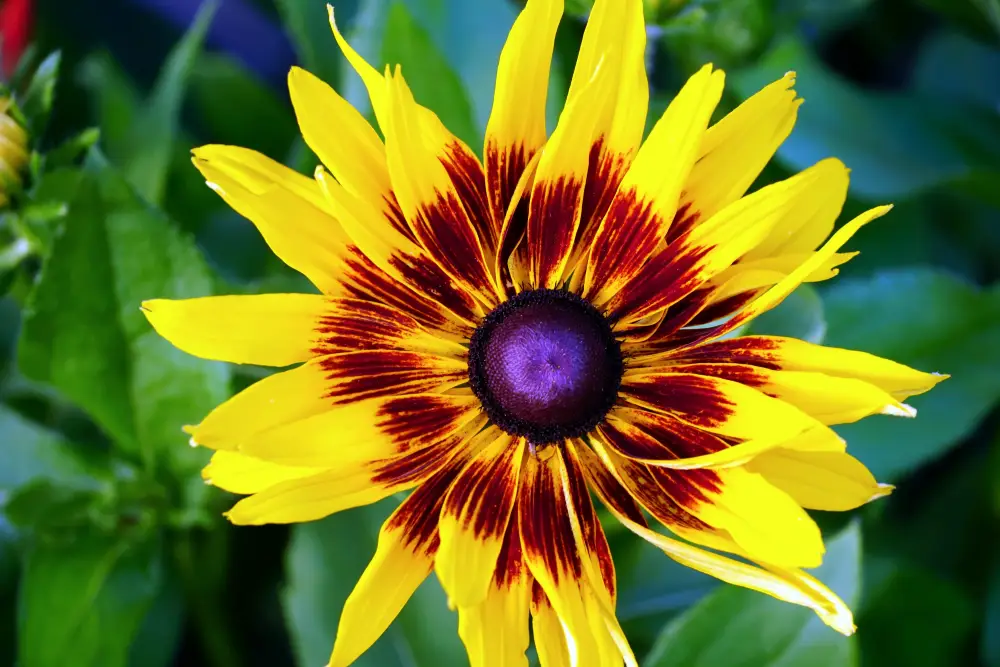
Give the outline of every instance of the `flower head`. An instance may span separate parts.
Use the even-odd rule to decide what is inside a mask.
[[[9,200],[9,193],[13,190],[19,188],[22,180],[22,172],[27,164],[29,158],[28,145],[28,135],[25,129],[8,112],[12,103],[10,98],[0,98],[0,208],[5,207]]]
[[[199,147],[193,160],[213,189],[255,224],[277,255],[311,280],[322,293],[148,301],[143,307],[154,328],[182,349],[205,358],[295,368],[274,374],[233,397],[189,430],[193,442],[216,450],[204,476],[222,489],[246,495],[227,515],[234,523],[302,522],[413,489],[383,526],[374,558],[345,605],[331,661],[333,667],[348,665],[376,640],[419,584],[434,570],[459,614],[459,629],[474,665],[525,664],[530,622],[543,667],[593,655],[603,664],[636,664],[615,615],[615,571],[591,493],[629,529],[688,567],[810,608],[840,633],[853,632],[852,614],[834,594],[802,570],[819,565],[825,548],[818,528],[804,509],[849,510],[887,493],[829,427],[877,413],[913,416],[903,401],[942,379],[868,354],[824,347],[788,338],[730,335],[804,282],[828,279],[851,254],[838,252],[855,231],[889,207],[870,209],[830,236],[848,189],[847,169],[832,158],[782,182],[745,194],[794,124],[798,104],[789,73],[710,126],[723,86],[723,73],[707,65],[690,79],[642,142],[648,97],[641,0],[598,0],[588,23],[565,109],[550,135],[543,116],[553,41],[562,10],[561,0],[528,0],[502,52],[482,161],[412,97],[399,68],[377,72],[333,28],[336,39],[367,87],[384,141],[354,108],[312,74],[293,68],[288,85],[304,139],[324,163],[310,179],[250,150],[223,146]]]

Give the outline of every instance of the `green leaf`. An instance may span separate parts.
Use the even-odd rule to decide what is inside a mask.
[[[901,269],[883,272],[867,279],[841,280],[823,293],[828,327],[825,345],[868,351],[925,371],[945,373],[952,376],[927,393],[907,400],[919,411],[915,420],[876,416],[837,429],[848,441],[850,450],[884,481],[890,481],[943,454],[973,430],[1000,398],[1000,376],[995,370],[1000,364],[1000,289],[982,290],[938,269]]]
[[[281,596],[298,666],[309,667],[325,664],[332,649],[343,604],[375,552],[378,529],[394,502],[390,500],[377,505],[343,512],[320,521],[295,526],[287,557],[288,586]],[[435,665],[461,666],[467,664],[466,653],[457,635],[457,618],[448,608],[445,597],[433,575],[417,591],[395,622],[379,640],[353,664],[357,667],[413,667]]]
[[[181,107],[192,70],[200,53],[204,39],[217,7],[217,0],[210,0],[203,3],[192,25],[170,53],[141,114],[132,127],[131,134],[132,144],[124,168],[127,177],[143,197],[155,204],[160,204],[163,199],[174,144],[178,132]]]
[[[286,30],[290,35],[297,54],[300,65],[322,79],[332,84],[338,80],[343,60],[328,22],[327,10],[324,3],[318,2],[311,3],[300,0],[276,0],[276,4]],[[337,23],[342,31],[349,26],[359,4],[358,0],[344,0],[335,3]]]
[[[815,343],[822,343],[827,327],[824,314],[823,303],[815,288],[807,284],[799,287],[775,308],[756,318],[749,327],[749,334],[762,334],[793,337]]]
[[[108,52],[101,51],[90,55],[77,67],[76,79],[87,90],[92,113],[101,131],[102,148],[115,164],[125,163],[136,148],[132,143],[136,132],[135,125],[141,113],[142,101],[139,92],[120,65]]]
[[[272,90],[236,61],[226,56],[205,53],[200,56],[197,66],[191,73],[189,97],[206,136],[211,137],[212,142],[249,147],[272,157],[286,154],[293,138],[298,135],[294,116],[289,113],[287,101],[279,98]]]
[[[55,544],[37,544],[27,553],[19,595],[18,664],[22,667],[56,667],[62,665],[81,667],[118,667],[126,665],[129,646],[157,591],[163,569],[157,549],[153,543],[135,543],[127,539],[88,535],[71,542]]]
[[[437,48],[426,30],[422,28],[404,4],[397,1],[390,6],[382,49],[382,60],[390,65],[401,64],[403,74],[417,101],[435,111],[448,129],[476,151],[482,143],[481,135],[476,126],[470,101],[460,78],[451,67],[442,52]]]
[[[956,585],[930,572],[905,563],[892,561],[876,564],[874,571],[883,570],[885,575],[866,597],[871,597],[858,619],[860,644],[866,663],[883,667],[952,667],[975,628],[977,622],[975,605],[966,593]]]
[[[61,55],[58,51],[50,54],[37,67],[24,95],[19,101],[20,108],[28,122],[31,133],[37,136],[43,133],[47,123],[55,97],[55,87],[57,82],[61,59]]]
[[[812,611],[745,589],[733,586],[723,586],[666,626],[649,656],[641,663],[646,667],[809,667],[850,667],[857,664],[855,640],[840,635],[823,624]],[[855,522],[829,542],[823,565],[814,573],[850,606],[856,606],[859,594],[861,533]]]
[[[55,241],[25,315],[19,351],[20,368],[28,377],[51,384],[89,413],[123,452],[150,470],[166,462],[178,473],[187,473],[202,463],[204,453],[188,448],[179,427],[197,421],[228,395],[228,370],[225,365],[201,361],[181,352],[155,334],[138,308],[142,300],[159,297],[178,298],[209,295],[213,285],[206,265],[191,241],[177,232],[163,214],[145,204],[116,171],[96,159],[78,174],[76,190],[63,193],[70,206],[62,233]]]
[[[62,483],[81,482],[90,478],[91,470],[73,446],[57,434],[27,420],[5,406],[0,405],[0,431],[3,435],[3,443],[0,449],[0,496],[39,478],[43,478]]]
[[[837,156],[851,169],[851,193],[873,199],[901,197],[943,182],[967,177],[971,171],[969,161],[953,140],[941,133],[927,111],[930,105],[928,100],[907,95],[863,91],[833,73],[800,41],[792,39],[781,43],[753,67],[735,73],[731,78],[740,96],[747,97],[790,70],[797,71],[796,91],[806,102],[799,110],[795,130],[778,151],[779,159],[795,170],[806,168],[822,158]]]
[[[1000,667],[1000,558],[995,558],[995,564],[989,579],[986,603],[986,610],[982,635],[982,646],[981,651],[984,663],[990,667]]]

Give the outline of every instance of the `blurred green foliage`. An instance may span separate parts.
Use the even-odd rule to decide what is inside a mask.
[[[320,666],[328,656],[341,606],[374,549],[377,530],[396,500],[295,527],[233,528],[219,514],[233,500],[203,484],[197,473],[206,453],[188,447],[180,428],[263,374],[263,370],[201,361],[177,351],[150,331],[137,306],[143,298],[310,289],[270,254],[254,230],[208,190],[189,163],[189,148],[202,143],[244,144],[306,171],[315,163],[299,138],[284,88],[251,72],[233,55],[203,48],[217,6],[207,3],[185,35],[134,8],[121,20],[115,2],[93,9],[81,31],[63,1],[37,4],[37,50],[9,82],[35,143],[26,187],[0,221],[0,665],[100,667]],[[860,631],[850,639],[835,634],[805,610],[718,583],[678,565],[609,524],[620,587],[619,612],[637,654],[648,667],[1000,667],[1000,114],[1000,5],[994,0],[646,0],[653,110],[662,110],[686,76],[709,59],[729,70],[725,109],[792,68],[804,99],[796,129],[763,177],[771,181],[833,154],[853,169],[848,215],[874,203],[895,201],[893,214],[862,231],[850,247],[863,251],[833,282],[803,288],[751,329],[861,349],[953,377],[914,402],[921,415],[915,422],[878,417],[841,429],[852,450],[883,480],[899,485],[894,496],[847,516],[820,516],[830,548],[819,574],[855,608]],[[348,0],[337,4],[337,21],[360,51],[376,64],[401,63],[416,95],[473,147],[479,147],[490,107],[496,58],[519,7],[512,0]],[[452,612],[432,577],[359,665],[411,667],[466,664]],[[299,61],[370,113],[361,85],[338,54],[319,0],[259,0],[253,4],[289,35]],[[558,37],[550,106],[552,127],[570,75],[590,1],[572,0]],[[119,40],[123,30],[150,36],[149,43]]]

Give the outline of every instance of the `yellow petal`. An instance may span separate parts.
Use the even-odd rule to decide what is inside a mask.
[[[536,582],[534,586],[531,608],[532,628],[535,645],[541,667],[574,667],[575,664],[570,652],[564,627],[542,588]]]
[[[747,464],[747,469],[763,476],[772,484],[787,493],[804,508],[831,511],[848,511],[891,493],[893,486],[879,483],[862,463],[847,453],[837,452],[805,452],[779,448],[763,454]]]
[[[492,111],[487,125],[484,155],[492,222],[497,226],[497,236],[510,208],[515,189],[527,165],[546,139],[545,115],[550,66],[555,36],[563,8],[562,0],[529,0],[512,27],[500,56]]]
[[[712,298],[713,303],[744,292],[770,286],[778,282],[810,258],[812,253],[794,253],[747,261],[742,260],[712,278],[711,283],[717,289]],[[837,268],[859,254],[855,253],[837,253],[830,257],[815,271],[806,278],[805,282],[817,282],[830,279],[838,274]]]
[[[440,519],[440,545],[435,564],[438,576],[452,603],[460,607],[470,607],[480,604],[487,596],[515,502],[520,479],[521,460],[526,446],[523,438],[514,439],[506,434],[498,434],[497,438],[474,456],[458,474],[445,499]]]
[[[197,426],[187,428],[193,443],[216,449],[234,450],[249,437],[264,430],[306,418],[331,409],[333,403],[326,397],[328,382],[318,363],[310,362],[297,368],[273,374],[257,382],[217,407]]]
[[[767,86],[745,101],[706,131],[700,149],[700,156],[692,169],[684,188],[684,200],[689,202],[703,221],[744,195],[792,129],[802,99],[797,99],[793,88],[795,74],[790,72],[781,79]]]
[[[238,444],[240,451],[246,454],[285,465],[336,468],[356,462],[387,458],[445,440],[473,421],[479,414],[478,400],[471,393],[457,396],[426,394],[381,397],[333,407],[316,415],[250,435]]]
[[[264,295],[207,297],[183,300],[153,299],[142,303],[142,311],[157,332],[181,350],[199,357],[231,362],[275,366],[285,366],[312,358],[319,336],[317,330],[319,322],[328,309],[327,299],[318,295],[300,294],[268,294]]]
[[[305,70],[293,66],[288,75],[289,91],[300,129],[306,142],[342,185],[356,195],[374,202],[389,204],[385,195],[392,193],[386,161],[384,145],[374,130],[359,112],[328,85]]]
[[[226,146],[204,146],[193,151],[194,163],[211,187],[238,213],[253,222],[274,253],[287,264],[307,277],[325,294],[338,294],[343,290],[339,279],[349,256],[347,238],[330,212],[322,191],[312,180],[249,150]]]
[[[799,570],[775,568],[771,571],[725,557],[665,536],[642,525],[621,501],[624,492],[619,481],[603,465],[596,455],[582,448],[574,450],[574,455],[579,456],[591,486],[607,507],[628,529],[660,549],[676,562],[729,583],[762,592],[778,599],[811,608],[827,624],[843,634],[850,635],[855,631],[851,612],[838,597],[817,581]]]
[[[459,607],[459,634],[466,647],[472,667],[527,667],[528,662],[525,654],[529,644],[528,618],[532,580],[522,560],[519,531],[515,514],[508,527],[497,562],[495,574],[484,600],[473,607]]]
[[[283,466],[244,455],[234,451],[221,450],[214,453],[209,463],[202,471],[202,476],[207,483],[232,493],[245,494],[257,493],[277,484],[310,476],[320,473],[322,469]]]
[[[583,284],[584,296],[599,304],[603,304],[632,278],[658,248],[678,206],[681,190],[697,156],[698,148],[710,117],[721,96],[724,77],[723,73],[706,66],[689,80],[654,127],[619,186],[618,192],[598,230],[588,262],[586,277]]]
[[[498,293],[492,278],[493,257],[487,254],[486,229],[476,227],[485,224],[488,214],[480,197],[461,193],[455,181],[465,177],[463,169],[481,170],[477,159],[447,131],[433,113],[421,112],[397,67],[397,74],[385,78],[388,124],[384,127],[388,165],[394,191],[404,215],[415,237],[445,272],[486,305],[496,305]]]
[[[345,603],[338,625],[336,639],[328,667],[347,667],[366,651],[385,631],[417,588],[432,570],[437,534],[437,523],[427,518],[436,516],[440,510],[442,499],[453,476],[446,471],[442,471],[427,481],[410,495],[384,523],[380,532],[376,553]]]

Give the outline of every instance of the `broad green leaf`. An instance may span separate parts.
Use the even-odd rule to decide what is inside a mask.
[[[866,591],[864,611],[858,618],[860,644],[865,664],[883,667],[953,667],[964,646],[975,630],[977,618],[975,604],[968,594],[955,584],[932,573],[905,563],[890,561],[876,564],[871,568],[874,576],[882,575],[877,585]]]
[[[947,137],[943,136],[924,109],[924,100],[910,96],[861,90],[827,69],[801,41],[791,39],[782,42],[754,66],[735,73],[730,77],[740,95],[747,97],[790,70],[797,71],[796,90],[806,102],[800,109],[794,131],[778,151],[778,158],[791,168],[802,169],[823,158],[837,156],[851,169],[851,187],[854,194],[873,199],[901,197],[943,182],[967,177],[972,169],[961,150]]]
[[[101,51],[88,56],[77,68],[76,79],[87,90],[93,116],[101,130],[102,148],[113,162],[120,164],[126,162],[136,147],[132,144],[136,130],[137,119],[141,113],[142,100],[138,90],[109,52]]]
[[[828,326],[826,345],[866,351],[928,371],[952,375],[927,394],[907,399],[919,412],[913,420],[878,415],[837,429],[848,441],[849,450],[864,462],[880,480],[890,481],[943,454],[971,432],[1000,399],[1000,375],[995,371],[1000,364],[1000,289],[982,290],[942,271],[931,269],[897,269],[862,279],[837,281],[823,294]]]
[[[649,656],[641,663],[646,667],[828,667],[851,667],[857,664],[855,639],[841,636],[826,626],[809,610],[742,588],[724,585],[666,626]],[[814,574],[840,596],[852,608],[856,606],[860,590],[861,532],[855,522],[829,542],[823,565]]]
[[[57,482],[78,482],[87,480],[92,472],[72,444],[64,440],[61,436],[27,420],[6,406],[0,405],[0,483],[0,507],[3,503],[2,493],[10,491],[41,477]]]
[[[136,632],[129,651],[128,663],[129,667],[169,667],[176,664],[175,658],[180,646],[184,628],[185,612],[182,588],[175,575],[168,570],[164,572],[158,590],[143,621]]]
[[[90,534],[78,536],[77,540],[33,545],[26,555],[19,596],[18,663],[21,667],[58,667],[64,665],[79,667],[122,667],[127,664],[128,650],[134,636],[154,598],[162,575],[160,557],[155,544]]]
[[[374,553],[379,526],[393,505],[391,500],[378,505],[340,513],[320,521],[295,526],[287,557],[288,584],[282,595],[286,618],[299,667],[313,667],[327,663],[332,649],[343,604]],[[468,663],[457,634],[456,614],[448,610],[445,597],[432,574],[383,636],[354,664],[358,667],[422,667],[432,665],[457,667]]]
[[[462,82],[424,28],[418,22],[403,3],[396,0],[389,8],[382,51],[382,60],[391,66],[401,64],[403,74],[417,101],[435,111],[448,129],[476,151],[482,143],[481,134],[476,127],[470,103]]]
[[[203,42],[217,5],[216,0],[210,0],[202,4],[198,14],[188,31],[169,54],[142,112],[132,127],[131,138],[133,142],[124,167],[127,177],[141,195],[154,204],[162,203],[167,180],[172,152],[178,131],[181,108],[191,73],[202,47]]]
[[[202,361],[182,353],[155,334],[138,308],[142,300],[157,297],[179,298],[210,295],[213,281],[201,257],[191,241],[177,232],[165,216],[142,201],[118,173],[96,158],[79,175],[77,189],[66,193],[69,209],[62,234],[56,239],[25,315],[19,351],[20,368],[28,377],[50,384],[87,411],[115,442],[118,448],[149,469],[166,463],[182,474],[201,464],[204,453],[188,448],[180,426],[197,421],[228,395],[228,369],[224,365]]]
[[[826,333],[826,324],[822,300],[814,287],[810,285],[802,285],[776,307],[756,318],[749,327],[749,334],[763,334],[793,337],[815,343],[821,343]]]
[[[292,139],[298,134],[295,119],[289,111],[286,94],[282,93],[281,98],[272,90],[236,61],[223,55],[204,53],[199,58],[196,66],[191,73],[188,96],[206,136],[211,137],[211,142],[248,147],[278,159],[287,152]]]

